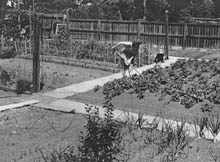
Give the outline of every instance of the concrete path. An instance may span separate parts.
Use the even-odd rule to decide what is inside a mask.
[[[119,79],[122,78],[122,73],[119,73],[97,79],[85,81],[80,83],[68,86],[63,88],[59,88],[55,90],[45,93],[43,94],[46,96],[62,99],[67,97],[72,96],[78,93],[86,92],[90,90],[94,89],[95,86],[100,85],[98,86],[102,86],[106,83],[115,79]],[[181,58],[175,57],[171,57],[170,55],[169,60],[167,60],[163,63],[159,63],[158,65],[160,65],[162,67],[170,66],[170,64],[174,63]],[[146,70],[153,68],[155,66],[155,62],[154,64],[144,66],[132,71],[131,74],[140,73],[141,73]]]
[[[17,108],[31,105],[39,103],[39,101],[37,100],[29,100],[31,101],[26,101],[18,103],[8,105],[0,106],[0,111],[5,111],[6,110],[13,109]]]

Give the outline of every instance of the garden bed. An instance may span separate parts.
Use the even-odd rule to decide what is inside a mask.
[[[45,91],[66,86],[84,81],[98,78],[112,74],[111,72],[107,72],[99,70],[85,68],[70,66],[58,64],[43,62],[41,62],[40,75],[40,81],[44,84],[43,91]],[[31,82],[32,78],[32,62],[31,60],[16,58],[12,58],[14,59],[6,59],[0,60],[0,72],[5,71],[7,75],[6,80],[5,78],[1,85],[7,87],[5,88],[16,89],[16,84],[18,80],[26,80],[30,82]]]
[[[102,104],[106,95],[110,95],[113,99],[113,104],[116,109],[152,115],[161,114],[166,117],[173,119],[180,118],[178,119],[185,118],[190,121],[194,116],[198,116],[205,111],[219,111],[220,87],[220,82],[219,63],[214,60],[208,62],[204,61],[189,60],[191,61],[180,60],[170,68],[163,69],[157,68],[146,71],[143,73],[144,79],[140,76],[132,76],[133,83],[127,78],[117,80],[105,84],[104,88],[95,89],[91,91],[70,97],[68,99],[102,106]]]

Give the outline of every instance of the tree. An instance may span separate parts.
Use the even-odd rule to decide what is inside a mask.
[[[119,5],[119,9],[123,20],[133,20],[134,12],[135,12],[135,8],[133,4],[133,2],[125,0],[119,0],[118,5]]]
[[[199,3],[194,3],[191,8],[193,18],[194,17],[198,17],[207,18],[214,17],[215,7],[215,6],[212,0],[204,0],[202,3],[198,4]]]
[[[134,0],[134,4],[135,8],[134,13],[134,20],[141,19],[143,19],[144,15],[144,0]]]
[[[104,1],[104,2],[100,4],[100,6],[102,10],[102,18],[108,20],[119,20],[120,18],[119,6],[118,5],[116,2],[112,2],[111,0],[108,0]]]
[[[146,2],[146,6],[144,14],[145,14],[146,20],[151,21],[157,21],[164,20],[164,13],[166,9],[169,9],[169,4],[164,0],[147,0]]]
[[[220,17],[220,1],[218,0],[213,0],[213,2],[215,6],[215,17]]]

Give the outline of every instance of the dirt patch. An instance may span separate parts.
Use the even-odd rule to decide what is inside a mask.
[[[10,162],[14,160],[17,162],[21,162],[32,161],[39,156],[37,149],[39,148],[47,150],[51,150],[55,146],[65,146],[69,144],[77,146],[79,142],[79,134],[83,127],[86,123],[85,119],[82,115],[76,114],[65,114],[65,113],[49,111],[42,109],[34,107],[27,107],[11,111],[1,112],[0,115],[0,153],[1,161]]]

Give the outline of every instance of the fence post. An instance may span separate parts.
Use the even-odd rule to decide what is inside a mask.
[[[166,34],[165,41],[165,58],[166,60],[169,59],[169,24],[168,20],[169,22],[169,17],[168,16],[169,12],[167,9],[165,12],[165,30]]]
[[[142,24],[142,20],[138,20],[138,26],[137,31],[138,29],[138,36],[137,34],[138,40],[139,42],[141,39],[142,30],[143,28]],[[138,50],[138,65],[140,68],[141,64],[141,54]]]
[[[94,39],[94,24],[95,23],[91,22],[91,32],[92,30],[91,35],[91,39]]]
[[[33,25],[33,78],[32,78],[33,80],[34,92],[39,92],[40,90],[40,25],[36,17],[36,15],[34,15],[33,22],[34,20]]]
[[[186,23],[184,25],[183,36],[183,40],[182,49],[185,49],[186,47],[186,38],[188,34],[188,27]]]
[[[3,52],[4,44],[4,37],[2,33],[1,35],[1,54]]]
[[[101,38],[101,20],[98,20],[98,39],[100,42]]]
[[[70,9],[67,9],[66,12],[66,20],[67,34],[68,45],[69,47],[70,55],[72,55],[72,45],[70,35],[70,13],[69,15]]]
[[[142,24],[142,20],[138,20],[138,29],[137,27],[138,33],[138,40],[141,40],[142,26],[143,28]]]

